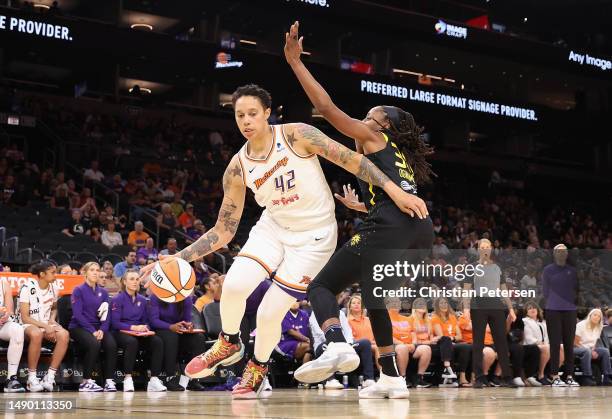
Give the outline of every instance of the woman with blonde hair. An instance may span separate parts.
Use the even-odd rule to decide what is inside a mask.
[[[366,339],[370,341],[372,346],[372,353],[376,362],[377,369],[381,369],[378,363],[379,353],[374,337],[370,321],[366,314],[362,301],[361,295],[357,294],[353,294],[349,299],[346,306],[347,312],[347,318],[353,334],[354,342],[362,339]]]
[[[445,385],[457,386],[456,381],[457,377],[451,366],[454,356],[454,344],[461,339],[461,332],[458,325],[458,321],[453,309],[446,298],[441,297],[434,300],[434,312],[431,319],[431,324],[433,335],[432,342],[433,340],[436,349],[439,350],[444,369],[442,376]]]
[[[414,359],[418,359],[418,374],[423,376],[431,360],[431,348],[426,345],[416,345],[413,340],[411,321],[410,317],[404,316],[399,314],[399,307],[401,304],[399,299],[389,299],[387,304],[393,330],[393,340],[395,348],[397,366],[400,376],[405,377],[410,358],[411,353]]]
[[[417,298],[413,301],[412,308],[412,313],[409,318],[409,322],[411,329],[412,339],[412,343],[415,347],[414,358],[420,358],[418,374],[417,388],[427,388],[432,385],[424,380],[424,374],[431,360],[432,352],[432,333],[431,323],[428,317],[427,304],[423,298]]]
[[[83,380],[79,388],[79,392],[116,392],[116,385],[112,378],[115,371],[117,347],[114,337],[109,331],[110,325],[109,302],[108,292],[99,283],[100,267],[97,262],[88,262],[82,267],[81,272],[85,277],[85,282],[74,289],[71,297],[72,311],[72,317],[69,327],[70,335],[84,352],[83,363]],[[92,378],[92,373],[96,359],[100,357],[100,349],[104,349],[104,363],[103,374],[106,379],[103,389]]]
[[[603,329],[603,314],[600,309],[596,308],[590,311],[587,317],[576,325],[576,335],[575,340],[574,353],[580,360],[581,368],[584,376],[582,385],[590,386],[595,385],[592,375],[591,363],[593,359],[600,364],[603,375],[602,385],[612,385],[612,372],[609,349],[602,347],[597,347],[596,345]]]
[[[124,375],[123,392],[134,392],[134,387],[132,376],[137,354],[141,347],[151,354],[151,362],[150,366],[151,376],[147,388],[147,392],[160,392],[168,390],[158,377],[161,372],[163,353],[163,342],[160,337],[151,332],[149,317],[147,311],[147,301],[144,296],[138,294],[140,287],[140,275],[138,271],[128,269],[121,279],[121,285],[122,291],[111,300],[112,312],[112,327],[118,346],[124,349],[123,371]]]

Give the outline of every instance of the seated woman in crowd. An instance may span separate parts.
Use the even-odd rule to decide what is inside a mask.
[[[523,319],[524,330],[523,337],[523,345],[538,345],[540,355],[537,376],[537,381],[542,385],[547,386],[553,384],[545,375],[545,369],[550,359],[550,346],[546,322],[543,318],[543,311],[535,301],[528,301],[524,307],[526,316]],[[563,347],[560,350],[560,361],[563,365],[564,357]],[[528,377],[527,380],[534,386],[536,385],[529,380],[534,377]]]
[[[439,339],[437,342],[444,368],[442,378],[446,381],[445,385],[450,385],[457,386],[456,381],[457,377],[452,368],[451,364],[454,358],[454,347],[456,342],[461,340],[461,332],[458,326],[458,321],[454,311],[446,298],[442,297],[434,300],[434,312],[431,319],[431,322],[434,339]]]
[[[412,308],[412,313],[409,319],[409,325],[411,329],[412,342],[416,347],[416,351],[420,346],[427,346],[430,350],[430,360],[434,349],[441,351],[437,343],[440,338],[433,338],[431,321],[428,316],[427,304],[424,298],[417,298],[413,301]],[[418,374],[417,388],[427,388],[432,385],[424,380],[424,370],[420,370]],[[443,355],[441,352],[441,358],[445,360],[448,356],[448,347],[445,346]],[[450,355],[452,361],[452,347],[451,345]],[[447,342],[450,344],[450,340]]]
[[[603,376],[602,385],[612,385],[612,371],[610,359],[610,353],[607,348],[596,346],[599,338],[603,329],[603,312],[599,309],[593,309],[585,319],[579,322],[576,326],[576,334],[574,352],[576,356],[580,358],[581,367],[584,377],[581,385],[595,385],[595,381],[593,380],[591,362],[595,361],[599,363]]]
[[[192,297],[190,296],[179,302],[172,304],[164,302],[151,293],[149,304],[149,318],[151,327],[163,342],[164,354],[164,369],[166,373],[166,380],[164,384],[169,391],[182,391],[186,388],[190,390],[203,390],[202,386],[196,381],[190,381],[186,375],[176,376],[179,352],[185,354],[185,359],[190,360],[204,351],[205,339],[201,333],[193,333],[192,312]]]
[[[371,343],[371,348],[377,368],[380,370],[380,366],[378,363],[379,353],[378,348],[375,342],[371,325],[369,318],[365,315],[365,311],[362,302],[361,296],[357,294],[353,294],[349,299],[347,303],[348,318],[349,324],[353,333],[353,338],[355,342],[364,339],[368,339]]]
[[[88,262],[82,267],[81,272],[85,277],[85,282],[79,286],[75,287],[71,295],[72,317],[69,327],[70,335],[84,353],[83,362],[83,380],[79,387],[79,392],[116,392],[116,386],[112,377],[114,376],[117,354],[117,346],[110,329],[109,297],[107,292],[99,282],[99,275],[104,275],[97,262]],[[92,373],[96,360],[101,357],[101,349],[104,349],[103,375],[106,380],[103,389],[92,379]]]
[[[471,358],[473,341],[472,324],[469,313],[461,316],[458,321],[458,325],[461,333],[462,342],[469,345],[469,350],[466,357],[466,351],[459,351],[458,356],[460,376],[459,379],[459,385],[462,387],[471,387],[475,379],[474,373],[472,371],[472,376],[469,383],[465,374],[469,367]],[[486,376],[489,370],[495,361],[497,356],[496,351],[492,348],[493,342],[493,338],[489,327],[487,324],[485,331],[483,354],[483,372]]]
[[[110,298],[116,296],[121,290],[120,280],[114,276],[114,269],[113,264],[109,261],[105,261],[102,265],[99,275],[98,284],[105,288],[108,293]]]
[[[150,333],[150,321],[146,310],[147,304],[145,297],[139,294],[140,284],[138,271],[128,269],[121,279],[121,285],[122,291],[111,300],[112,314],[112,320],[111,325],[117,345],[124,349],[123,370],[124,377],[123,386],[123,392],[134,392],[134,386],[132,376],[138,351],[143,348],[151,354],[151,377],[148,383],[147,391],[152,392],[166,391],[167,389],[158,377],[161,371],[163,354],[163,342],[160,337]]]
[[[431,360],[431,348],[427,345],[415,345],[413,337],[413,331],[410,318],[399,314],[399,310],[401,303],[399,299],[388,299],[387,305],[393,329],[393,338],[395,347],[397,367],[400,375],[405,378],[410,357],[413,353],[413,358],[418,360],[418,375],[421,376],[425,373]]]

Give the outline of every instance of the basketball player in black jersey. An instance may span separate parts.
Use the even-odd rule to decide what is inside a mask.
[[[363,258],[381,249],[430,249],[433,241],[433,227],[424,204],[423,211],[412,217],[397,210],[385,192],[374,186],[360,182],[364,203],[352,202],[351,207],[369,213],[365,221],[360,225],[356,234],[335,254],[308,287],[308,296],[316,317],[326,337],[327,349],[321,357],[302,366],[294,373],[297,380],[310,383],[321,382],[337,372],[347,372],[354,366],[355,352],[345,341],[340,327],[338,308],[335,296],[351,284],[361,279]],[[298,38],[299,23],[295,22],[286,36],[285,57],[314,106],[336,129],[355,140],[357,151],[365,155],[394,182],[406,191],[416,195],[418,183],[428,182],[433,174],[425,158],[433,150],[422,140],[420,128],[416,126],[413,116],[399,108],[390,106],[378,106],[370,110],[363,121],[351,118],[336,106],[322,86],[318,83],[300,60],[302,49],[302,38]],[[360,391],[360,398],[407,398],[408,394],[405,380],[399,376],[395,362],[391,320],[385,307],[368,306],[364,298],[380,355],[379,362],[382,368],[381,379],[374,385]]]

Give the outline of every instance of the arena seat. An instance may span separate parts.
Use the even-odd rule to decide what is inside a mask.
[[[126,245],[119,245],[112,248],[112,253],[121,255],[122,259],[131,251],[133,251],[133,247]]]
[[[75,255],[73,259],[73,260],[78,262],[82,264],[84,264],[88,262],[99,262],[98,258],[94,253],[88,252],[80,252],[76,254]]]
[[[72,258],[69,253],[66,252],[61,250],[59,250],[52,252],[48,257],[49,259],[53,261],[58,265],[62,265],[68,263]]]
[[[212,339],[216,339],[221,331],[222,327],[220,312],[220,302],[215,301],[208,304],[204,309],[202,314],[206,325],[205,329],[207,332],[207,336]]]
[[[123,261],[124,259],[122,256],[114,253],[108,253],[110,254],[99,255],[99,259],[102,264],[106,261],[110,261],[113,265],[113,266]]]

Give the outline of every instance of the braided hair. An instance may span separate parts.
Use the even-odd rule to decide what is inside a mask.
[[[427,156],[433,154],[434,150],[425,141],[423,135],[423,127],[417,126],[412,115],[400,108],[393,106],[383,106],[381,107],[386,116],[390,126],[384,130],[395,141],[403,153],[414,172],[415,182],[418,184],[430,183],[432,179],[436,175],[431,168],[431,164],[426,159]]]

